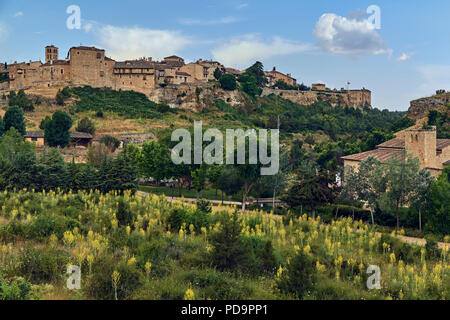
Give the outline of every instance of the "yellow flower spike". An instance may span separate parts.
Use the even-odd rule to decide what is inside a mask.
[[[184,300],[195,300],[195,294],[191,287],[189,287],[185,293],[184,298]]]
[[[126,231],[127,235],[130,235],[131,229],[131,228],[128,224],[126,227]]]
[[[129,265],[134,265],[136,263],[136,259],[134,256],[130,258],[127,263]]]
[[[283,270],[282,266],[280,265],[277,271],[277,277],[280,278],[282,276]]]
[[[151,271],[152,265],[148,260],[145,265],[145,270],[147,275],[149,275]]]

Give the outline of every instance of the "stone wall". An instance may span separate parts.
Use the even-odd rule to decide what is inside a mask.
[[[355,108],[362,108],[365,104],[361,102],[367,102],[370,106],[370,91],[363,92],[363,89],[359,94],[359,90],[354,90],[349,93],[347,91],[343,92],[327,91],[318,91],[310,90],[306,91],[292,90],[284,90],[265,88],[263,90],[262,96],[266,96],[272,94],[274,94],[298,104],[307,105],[311,105],[319,101],[329,102],[333,106],[347,106]]]

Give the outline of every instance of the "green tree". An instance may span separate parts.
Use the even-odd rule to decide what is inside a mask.
[[[298,253],[287,267],[287,271],[283,273],[281,278],[278,282],[278,288],[283,292],[290,293],[294,294],[297,298],[302,299],[306,295],[312,292],[316,283],[317,278],[316,273],[314,262],[308,254]]]
[[[57,94],[56,95],[56,103],[61,106],[64,106],[65,102],[64,101],[65,98],[63,93],[60,91],[62,90],[58,90]]]
[[[199,200],[201,196],[201,191],[205,188],[206,180],[206,166],[201,164],[200,168],[195,169],[191,172],[193,188],[197,191],[197,200]]]
[[[66,147],[70,142],[70,134],[69,130],[72,126],[72,120],[68,114],[58,109],[52,116],[52,120],[48,122],[45,127],[44,134],[45,140],[48,145],[52,147]]]
[[[4,128],[5,130],[4,126],[4,123],[2,118],[0,116],[0,136],[4,134]]]
[[[268,83],[267,79],[264,72],[264,67],[262,63],[258,61],[257,61],[250,67],[245,70],[244,75],[254,76],[257,86],[262,87]]]
[[[234,75],[230,74],[224,74],[219,78],[220,85],[222,89],[231,91],[236,89],[237,87],[236,77]]]
[[[4,116],[4,128],[5,132],[9,130],[10,128],[14,127],[22,136],[26,134],[26,129],[24,120],[24,116],[23,112],[20,108],[16,106],[11,106],[13,107],[9,107]]]
[[[344,189],[352,188],[351,189],[348,194],[354,194],[355,200],[366,201],[371,215],[372,224],[374,224],[374,212],[382,195],[386,192],[387,187],[386,182],[383,165],[379,161],[372,157],[369,158],[361,162],[357,173],[350,166],[345,173],[344,180]]]
[[[222,70],[217,67],[214,72],[214,74],[213,74],[215,79],[218,80],[220,79],[223,74]]]
[[[417,190],[421,179],[420,170],[420,164],[417,158],[406,157],[406,153],[404,153],[405,160],[400,161],[393,158],[388,160],[386,164],[386,170],[385,175],[387,191],[386,196],[395,207],[397,224],[397,228],[400,228],[399,215],[399,208],[412,202],[417,195]],[[429,177],[429,174],[423,173]]]
[[[239,83],[240,81],[242,91],[243,91],[252,97],[255,97],[261,95],[262,91],[262,89],[258,86],[256,78],[252,75],[246,74],[244,74],[239,77]]]
[[[140,171],[144,177],[149,178],[154,178],[158,184],[162,180],[170,177],[170,166],[173,165],[170,158],[169,149],[164,145],[154,141],[143,143],[139,165]]]
[[[303,172],[298,174],[296,179],[291,184],[286,194],[282,198],[292,209],[301,205],[308,205],[311,209],[313,218],[315,218],[315,209],[322,204],[329,203],[333,201],[336,195],[331,185],[332,182],[327,173],[321,172],[316,174],[306,173]]]
[[[223,168],[222,165],[211,165],[207,170],[207,177],[208,181],[212,184],[216,191],[216,197],[217,195],[218,189],[220,188],[219,184],[219,180],[222,173]]]
[[[45,118],[41,120],[39,127],[40,129],[44,131],[46,126],[47,126],[47,125],[51,120],[52,119],[48,116],[45,117]]]
[[[229,216],[228,214],[221,219],[221,226],[218,232],[211,235],[211,244],[213,245],[213,249],[211,253],[211,258],[213,265],[217,267],[220,270],[229,270],[236,271],[245,269],[248,265],[252,257],[251,247],[243,240],[241,222],[236,211]]]
[[[88,134],[94,135],[96,130],[95,125],[92,120],[88,119],[90,118],[85,117],[79,121],[77,126],[76,131],[81,132],[90,133]]]
[[[21,89],[22,90],[19,90],[17,96],[15,92],[16,91],[11,91],[9,97],[9,103],[8,101],[9,106],[16,106],[20,107],[23,111],[32,111],[34,110],[34,106],[32,102],[26,95],[23,89]]]
[[[427,205],[425,211],[425,227],[426,231],[444,235],[446,235],[450,229],[450,168],[448,165],[439,177],[437,181],[433,183],[426,193],[426,201]]]

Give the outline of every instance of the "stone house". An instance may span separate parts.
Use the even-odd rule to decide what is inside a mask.
[[[275,68],[274,66],[272,71],[264,71],[266,77],[268,81],[267,86],[272,87],[276,84],[277,81],[281,80],[288,84],[288,85],[295,86],[296,84],[296,79],[295,79],[288,73],[289,74],[284,74],[276,70],[276,66]]]
[[[402,161],[404,149],[409,154],[419,159],[420,167],[428,170],[435,177],[439,176],[445,166],[450,165],[450,139],[436,139],[436,128],[426,129],[412,127],[397,134],[396,138],[392,139],[381,144],[374,150],[342,157],[340,158],[344,160],[344,167],[352,167],[357,170],[360,162],[370,157],[372,157],[382,162],[386,161],[393,158]]]

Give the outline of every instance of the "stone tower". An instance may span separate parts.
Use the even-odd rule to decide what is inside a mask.
[[[52,45],[50,46],[46,46],[45,49],[45,62],[47,63],[51,63],[54,61],[58,60],[58,48]]]
[[[436,127],[432,127],[429,129],[415,129],[406,131],[405,136],[405,147],[407,152],[418,158],[421,164],[421,167],[435,167],[436,157]]]

